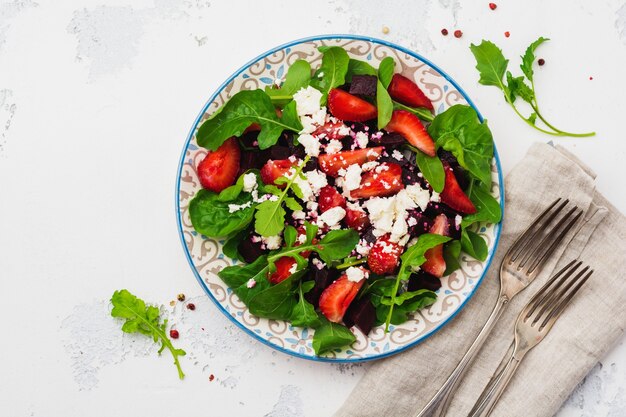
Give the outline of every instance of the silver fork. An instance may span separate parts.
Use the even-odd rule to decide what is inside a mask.
[[[582,262],[574,260],[567,265],[545,284],[533,297],[518,316],[515,327],[515,343],[513,352],[508,360],[506,355],[489,383],[473,407],[468,417],[486,417],[490,414],[527,352],[543,340],[567,305],[592,274],[593,270],[586,266],[576,273]]]
[[[497,301],[489,318],[464,356],[437,393],[421,411],[417,417],[440,417],[445,415],[452,397],[459,383],[495,325],[501,315],[504,308],[514,296],[528,286],[541,271],[545,262],[563,239],[568,232],[582,215],[582,211],[575,206],[561,216],[569,201],[558,198],[538,216],[515,242],[503,258],[500,270],[500,291]]]

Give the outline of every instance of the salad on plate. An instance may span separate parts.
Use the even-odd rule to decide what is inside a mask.
[[[457,104],[436,115],[430,99],[413,80],[400,74],[392,57],[383,58],[377,69],[367,62],[350,58],[344,48],[323,46],[321,66],[313,71],[308,61],[300,59],[291,64],[284,79],[265,89],[239,91],[197,128],[196,141],[210,152],[196,167],[202,188],[189,203],[190,221],[197,232],[207,237],[224,239],[223,254],[239,261],[217,273],[254,315],[314,329],[313,348],[318,355],[354,343],[356,328],[366,335],[376,326],[383,326],[385,332],[409,319],[414,312],[435,303],[442,279],[458,269],[461,252],[482,261],[488,256],[487,244],[475,229],[479,222],[499,223],[501,216],[500,204],[491,194],[491,164],[494,150],[491,132],[472,107]]]

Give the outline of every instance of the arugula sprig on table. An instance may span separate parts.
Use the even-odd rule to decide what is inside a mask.
[[[504,93],[505,99],[519,117],[536,130],[549,135],[558,136],[583,137],[594,136],[596,132],[582,133],[574,133],[563,131],[550,124],[540,112],[535,89],[533,65],[536,58],[535,51],[540,45],[550,39],[541,37],[528,46],[522,58],[522,62],[520,66],[523,76],[514,77],[511,72],[507,71],[508,61],[504,56],[500,48],[490,41],[484,40],[478,45],[471,44],[470,48],[476,60],[476,67],[480,75],[479,83],[497,87]],[[532,110],[531,114],[526,118],[515,104],[517,97],[529,104]],[[537,118],[545,124],[544,128],[537,126]]]
[[[160,354],[166,347],[171,353],[180,379],[185,378],[179,362],[179,356],[183,356],[187,353],[181,349],[175,348],[166,333],[167,324],[167,320],[161,321],[159,307],[147,305],[144,301],[138,298],[127,290],[123,289],[113,293],[111,300],[113,307],[111,311],[111,317],[126,319],[122,326],[122,331],[129,333],[140,333],[152,337],[155,343],[160,342],[161,346],[158,352]]]

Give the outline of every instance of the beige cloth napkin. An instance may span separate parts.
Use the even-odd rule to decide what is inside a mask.
[[[466,416],[513,341],[513,324],[518,314],[531,297],[556,269],[577,257],[595,268],[595,273],[568,307],[544,341],[528,354],[491,415],[506,417],[553,416],[578,383],[623,335],[626,322],[626,218],[594,189],[595,174],[564,148],[535,143],[522,161],[507,177],[505,182],[506,204],[501,241],[491,268],[477,292],[461,313],[440,331],[419,345],[399,355],[373,363],[335,417],[412,417],[427,403],[447,378],[484,324],[496,300],[499,286],[498,270],[502,258],[515,239],[538,213],[558,196],[568,198],[586,211],[584,218],[552,257],[542,273],[531,285],[513,299],[460,385],[448,412],[448,416]]]

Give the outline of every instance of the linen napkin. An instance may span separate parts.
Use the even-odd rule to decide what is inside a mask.
[[[457,316],[441,330],[417,346],[399,355],[373,363],[335,416],[340,417],[413,417],[423,408],[447,378],[483,326],[497,298],[499,287],[499,266],[504,255],[514,241],[533,219],[557,197],[568,198],[585,212],[584,217],[552,256],[537,279],[512,300],[467,373],[453,399],[447,416],[466,416],[512,343],[515,320],[522,308],[551,275],[572,259],[578,258],[591,266],[595,272],[564,312],[546,338],[527,355],[493,412],[492,416],[512,417],[553,416],[578,383],[623,335],[626,323],[626,218],[595,190],[595,173],[565,149],[544,144],[535,144],[505,180],[505,210],[500,244],[490,270],[473,298]]]

